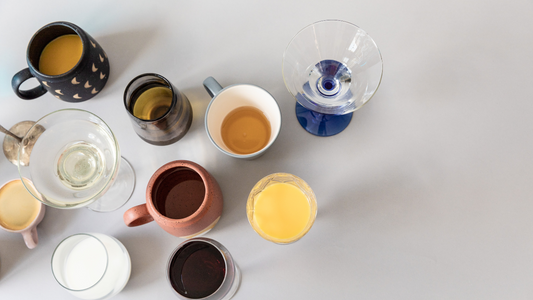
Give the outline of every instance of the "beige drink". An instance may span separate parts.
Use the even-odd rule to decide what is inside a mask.
[[[10,230],[16,231],[26,229],[36,219],[39,214],[41,206],[41,203],[32,196],[25,188],[21,180],[14,180],[4,185],[0,190],[0,226]]]

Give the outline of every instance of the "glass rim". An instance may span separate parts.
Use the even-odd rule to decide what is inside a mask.
[[[369,102],[375,95],[381,84],[383,76],[383,58],[381,52],[374,39],[364,30],[360,27],[350,22],[344,20],[338,19],[324,19],[312,23],[306,26],[301,29],[292,37],[290,41],[285,48],[282,58],[282,75],[285,86],[288,91],[298,103],[307,108],[307,107],[299,102],[296,96],[289,87],[289,83],[285,75],[284,68],[285,70],[285,58],[287,51],[292,44],[295,39],[305,30],[318,24],[325,23],[332,23],[337,22],[352,26],[366,34],[372,42],[377,50],[381,64],[381,68],[380,77],[374,92],[367,100],[357,107],[351,112],[355,111],[359,109]],[[345,114],[350,113],[349,111]]]
[[[52,255],[51,262],[51,270],[55,280],[64,288],[70,291],[77,292],[85,291],[90,289],[97,285],[97,284],[101,282],[107,272],[107,271],[109,264],[109,256],[107,248],[105,246],[101,240],[95,236],[89,233],[78,233],[69,236],[63,239],[56,247]],[[88,287],[83,289],[72,289],[65,286],[59,281],[54,272],[54,268],[53,265],[54,259],[56,252],[63,243],[69,239],[77,236],[81,236],[83,235],[90,237],[88,238],[93,238],[95,239],[101,244],[105,251],[106,257],[106,266],[102,274],[98,280],[95,283]]]
[[[171,288],[176,294],[185,299],[193,299],[197,300],[208,299],[212,296],[219,292],[224,286],[228,280],[228,265],[230,265],[235,269],[236,267],[232,257],[228,250],[224,246],[218,242],[212,239],[203,237],[193,237],[181,243],[174,249],[169,257],[166,270],[166,275],[167,281]],[[219,287],[212,293],[202,298],[190,298],[183,295],[178,292],[172,285],[170,278],[170,269],[173,259],[179,250],[188,244],[195,241],[204,242],[209,244],[216,248],[224,259],[225,269],[224,278]],[[230,280],[234,281],[235,277]],[[233,283],[231,281],[231,286]]]
[[[211,189],[208,185],[209,178],[205,176],[197,166],[191,165],[173,165],[177,161],[171,161],[162,166],[152,174],[148,184],[152,186],[149,198],[147,198],[147,202],[159,215],[161,219],[173,222],[178,221],[186,222],[194,219],[205,213],[210,203],[209,196]],[[190,170],[200,177],[205,190],[203,197],[202,202],[195,212],[185,217],[177,219],[169,217],[160,212],[154,200],[153,192],[165,181],[170,174],[179,170],[180,169]],[[168,172],[170,173],[165,176],[161,176]]]
[[[119,145],[116,137],[110,127],[105,121],[95,114],[86,110],[74,108],[68,108],[66,109],[62,109],[51,112],[40,118],[33,124],[27,132],[31,132],[35,128],[39,125],[42,126],[40,122],[53,115],[64,112],[77,112],[86,113],[95,117],[105,125],[111,135],[116,151],[115,161],[112,175],[107,180],[103,187],[90,198],[71,206],[63,206],[47,201],[41,199],[42,195],[35,186],[35,192],[40,195],[35,195],[26,185],[23,180],[23,184],[26,189],[34,198],[47,205],[55,208],[64,209],[73,209],[86,206],[90,204],[100,197],[104,191],[106,191],[118,171],[121,158]],[[30,166],[21,166],[20,162],[20,158],[23,147],[19,147],[17,158],[17,165],[19,176],[22,180],[23,178],[21,168],[24,167],[30,168]],[[26,133],[22,139],[24,141],[28,133]]]
[[[288,173],[279,172],[268,175],[260,179],[253,187],[248,197],[246,207],[247,219],[253,230],[266,240],[277,244],[284,245],[293,243],[301,239],[307,234],[314,224],[318,210],[317,205],[316,197],[313,191],[305,181],[298,176]],[[305,195],[310,207],[310,213],[308,222],[302,230],[296,235],[290,238],[283,239],[275,238],[265,233],[256,223],[253,216],[255,205],[255,198],[260,192],[255,191],[260,188],[262,192],[268,185],[269,187],[271,181],[265,184],[262,188],[263,182],[274,178],[277,176],[287,176],[297,183],[303,183],[304,186],[297,185],[298,189]]]
[[[163,119],[168,116],[173,109],[174,109],[177,104],[177,94],[172,84],[168,79],[161,75],[156,73],[144,73],[137,76],[130,81],[126,87],[124,91],[123,98],[123,102],[127,112],[131,117],[144,123],[154,123]],[[147,77],[150,76],[156,77],[162,80],[166,83],[166,87],[170,89],[172,93],[172,100],[171,105],[165,113],[161,116],[155,119],[149,120],[142,119],[137,117],[131,112],[126,104],[127,98],[127,93],[131,85],[136,81],[143,77]],[[131,100],[130,103],[131,105]]]

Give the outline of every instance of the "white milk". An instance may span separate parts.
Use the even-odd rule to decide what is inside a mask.
[[[80,290],[89,288],[96,284],[103,276],[105,274],[107,265],[107,254],[106,249],[103,244],[96,239],[88,238],[78,243],[71,251],[65,263],[64,268],[65,280],[67,284],[67,287],[73,290]]]
[[[125,247],[117,240],[109,236],[101,234],[94,233],[92,234],[81,234],[72,236],[63,241],[58,247],[55,252],[52,261],[52,266],[54,275],[57,281],[71,293],[77,297],[84,299],[106,299],[120,292],[126,284],[129,278],[131,269],[131,263],[129,255]]]

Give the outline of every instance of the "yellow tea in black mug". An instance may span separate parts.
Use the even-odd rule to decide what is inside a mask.
[[[29,42],[26,56],[28,67],[15,74],[12,80],[12,87],[16,95],[22,99],[29,100],[37,98],[48,92],[60,100],[71,102],[81,102],[90,99],[98,94],[104,87],[109,77],[110,67],[107,55],[99,44],[93,38],[77,25],[67,22],[55,22],[44,26],[36,32]],[[20,90],[21,83],[33,77],[38,80],[39,86],[29,90]]]
[[[75,34],[66,34],[56,38],[47,44],[40,55],[39,64],[39,71],[44,74],[53,76],[64,74],[73,68],[77,64],[81,57],[83,52],[83,44],[80,37]]]

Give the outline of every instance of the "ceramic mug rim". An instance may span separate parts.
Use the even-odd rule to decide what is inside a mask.
[[[64,77],[68,77],[76,72],[78,68],[82,63],[86,54],[88,45],[88,39],[85,35],[83,29],[72,23],[64,21],[57,21],[45,25],[36,31],[33,35],[28,44],[26,53],[26,57],[27,63],[31,70],[36,73],[41,77],[49,79],[59,79]],[[79,36],[82,42],[82,53],[76,65],[66,72],[61,74],[55,75],[48,75],[40,72],[39,68],[32,63],[30,59],[30,52],[33,44],[38,35],[44,31],[55,26],[61,26],[66,27],[74,31],[75,34]],[[55,37],[63,36],[65,34]]]
[[[13,230],[5,227],[0,224],[0,228],[1,228],[9,232],[16,233],[21,233],[25,231],[30,230],[34,227],[38,225],[38,222],[39,224],[41,220],[39,220],[42,213],[43,215],[45,207],[46,206],[42,202],[37,199],[30,193],[31,196],[38,202],[39,202],[39,211],[36,215],[36,216],[29,225],[22,229],[18,230]],[[15,181],[23,181],[20,179],[13,179],[6,182],[4,184],[0,185],[0,190],[6,186],[8,184]],[[24,177],[22,178],[25,180],[34,188],[33,183],[28,179]]]
[[[204,125],[209,139],[216,148],[225,154],[232,157],[244,159],[259,156],[267,150],[276,140],[281,130],[282,124],[282,113],[278,103],[277,102],[270,92],[263,88],[253,84],[244,83],[240,84],[234,84],[227,86],[222,89],[215,95],[211,99],[206,110],[204,121]],[[208,118],[210,110],[212,105],[216,99],[218,97],[229,89],[234,88],[244,87],[247,86],[260,89],[268,94],[269,98],[276,106],[279,113],[280,120],[279,125],[268,144],[261,149],[255,152],[247,154],[238,154],[230,152],[224,149],[217,144],[212,137],[209,131],[208,122]],[[273,129],[272,125],[270,129]]]
[[[177,160],[165,164],[156,170],[150,179],[146,191],[146,202],[149,212],[157,223],[161,221],[170,222],[174,224],[185,224],[195,219],[200,218],[207,213],[208,209],[209,196],[211,188],[208,184],[208,178],[202,173],[207,172],[204,168],[194,162],[182,160]],[[201,204],[194,213],[184,218],[176,219],[165,216],[155,207],[154,200],[152,193],[156,183],[160,180],[165,180],[160,176],[167,171],[173,169],[181,169],[179,168],[193,170],[202,180],[205,190],[204,196]]]

